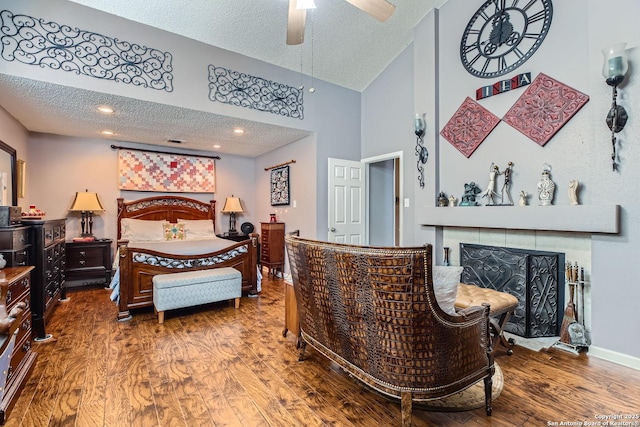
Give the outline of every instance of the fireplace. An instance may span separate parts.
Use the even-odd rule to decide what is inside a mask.
[[[519,249],[460,243],[460,265],[464,267],[461,278],[462,282],[509,293],[517,297],[519,301],[518,307],[505,328],[506,331],[528,338],[559,336],[563,316],[565,279],[564,278],[564,253]]]

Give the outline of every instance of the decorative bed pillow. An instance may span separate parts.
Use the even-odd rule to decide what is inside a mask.
[[[212,220],[194,220],[178,219],[178,224],[184,224],[187,235],[189,239],[196,238],[216,238]]]
[[[171,240],[185,240],[186,238],[185,225],[180,223],[163,223],[164,235],[164,239],[168,241]]]
[[[165,221],[143,220],[127,218],[121,219],[121,238],[133,241],[160,241],[164,240],[163,227]]]
[[[449,314],[454,315],[456,314],[454,306],[460,281],[460,277],[463,270],[463,266],[433,266],[433,282],[436,299],[442,310]]]

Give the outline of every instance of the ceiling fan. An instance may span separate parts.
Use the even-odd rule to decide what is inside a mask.
[[[307,9],[316,8],[312,0],[289,0],[288,24],[287,29],[287,45],[297,45],[303,43],[304,39],[306,15]],[[385,21],[395,12],[395,6],[386,0],[345,0],[381,22]]]

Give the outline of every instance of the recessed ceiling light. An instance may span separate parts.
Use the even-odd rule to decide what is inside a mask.
[[[113,114],[114,112],[113,108],[112,108],[108,106],[105,105],[97,107],[98,111],[99,111],[104,114]]]
[[[103,130],[102,132],[101,130],[101,134],[106,135],[112,135],[116,134],[112,131],[107,130]]]
[[[214,148],[218,149],[221,148],[221,145],[217,144],[214,144],[213,147]]]
[[[235,134],[240,135],[244,134],[244,129],[239,128],[235,128],[233,131]]]

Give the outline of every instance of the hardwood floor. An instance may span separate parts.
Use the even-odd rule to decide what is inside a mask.
[[[109,291],[102,289],[70,291],[71,301],[59,304],[47,329],[55,338],[49,342],[32,344],[38,356],[34,371],[6,422],[6,426],[252,426],[400,426],[400,405],[373,394],[309,347],[304,362],[298,362],[294,336],[283,337],[284,301],[282,280],[265,280],[261,297],[243,298],[237,311],[229,303],[219,303],[196,310],[168,312],[164,325],[159,325],[152,310],[138,313],[128,322],[116,322],[116,306],[108,300]],[[512,357],[501,355],[497,359],[505,378],[504,389],[493,405],[493,416],[487,417],[482,409],[465,412],[430,412],[414,409],[413,419],[416,426],[546,426],[563,422],[599,422],[598,415],[640,414],[640,372],[584,355],[576,356],[557,350],[536,353],[517,346]]]

